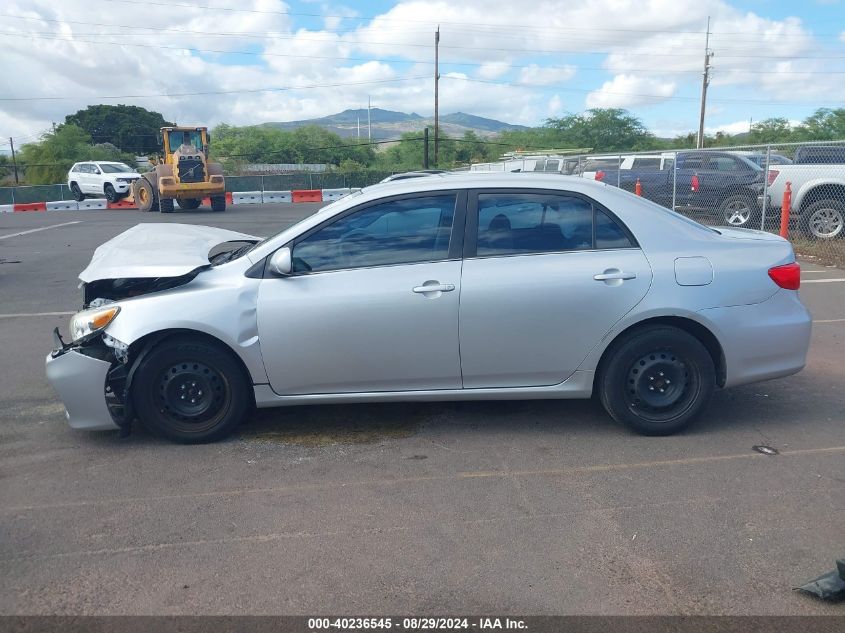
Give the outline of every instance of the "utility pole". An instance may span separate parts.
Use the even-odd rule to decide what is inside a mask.
[[[438,25],[435,35],[435,59],[434,82],[434,164],[436,168],[439,160],[439,69],[439,48],[440,34]]]
[[[704,64],[699,125],[697,144],[698,149],[704,148],[704,128],[705,114],[707,91],[710,80],[710,70],[711,68],[710,61],[713,55],[709,48],[710,22],[710,18],[708,15],[707,25]]]
[[[368,108],[367,117],[368,137],[368,141],[372,141],[371,130],[371,116],[370,112],[371,108],[371,101],[369,95],[368,97]]]
[[[429,128],[425,126],[424,131],[424,135],[423,139],[424,143],[423,164],[423,169],[429,169]]]
[[[9,140],[11,148],[12,159],[14,172],[15,182],[17,184],[19,184],[18,171],[16,162],[16,158],[14,146],[12,137],[9,137]]]

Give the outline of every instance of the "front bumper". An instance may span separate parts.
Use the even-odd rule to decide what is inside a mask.
[[[109,411],[105,398],[106,378],[112,363],[85,355],[71,349],[49,353],[46,359],[46,373],[49,381],[64,404],[69,425],[75,429],[98,430],[115,430],[119,428]]]

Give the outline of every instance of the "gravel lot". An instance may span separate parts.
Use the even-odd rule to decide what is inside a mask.
[[[260,235],[272,233],[317,209],[318,205],[233,206],[224,214],[199,211],[162,216],[131,211],[0,214],[0,614],[375,614],[379,613],[650,614],[841,614],[843,609],[793,593],[792,586],[833,569],[835,558],[845,556],[845,271],[807,265],[801,295],[816,319],[808,367],[795,377],[717,393],[702,422],[678,437],[644,439],[614,425],[595,402],[566,401],[312,406],[258,412],[235,438],[209,446],[175,446],[139,430],[123,440],[115,433],[77,433],[66,426],[61,405],[45,380],[43,365],[54,325],[63,328],[81,300],[76,277],[97,245],[141,221],[209,224]],[[765,456],[751,450],[760,443],[778,448],[780,456]]]

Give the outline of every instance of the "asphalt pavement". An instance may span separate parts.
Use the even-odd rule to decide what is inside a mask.
[[[121,440],[116,433],[75,432],[66,425],[62,407],[46,380],[43,366],[55,325],[64,328],[81,301],[77,277],[97,245],[141,221],[209,224],[265,237],[316,211],[318,204],[235,206],[221,214],[201,210],[162,216],[129,210],[0,214],[0,614],[642,614],[842,614],[844,609],[797,594],[792,587],[831,569],[845,551],[845,270],[805,265],[801,295],[815,318],[808,368],[794,377],[718,392],[700,422],[683,434],[665,438],[641,438],[614,424],[594,401],[556,401],[305,406],[257,412],[234,438],[206,446],[176,446],[140,430]],[[768,457],[751,449],[756,445],[774,446],[780,454]]]

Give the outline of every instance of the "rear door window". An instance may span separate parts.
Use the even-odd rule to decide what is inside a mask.
[[[576,196],[536,193],[482,193],[478,195],[477,216],[476,255],[480,257],[574,251],[598,248],[625,248],[635,246],[628,233],[609,215],[589,200]]]

